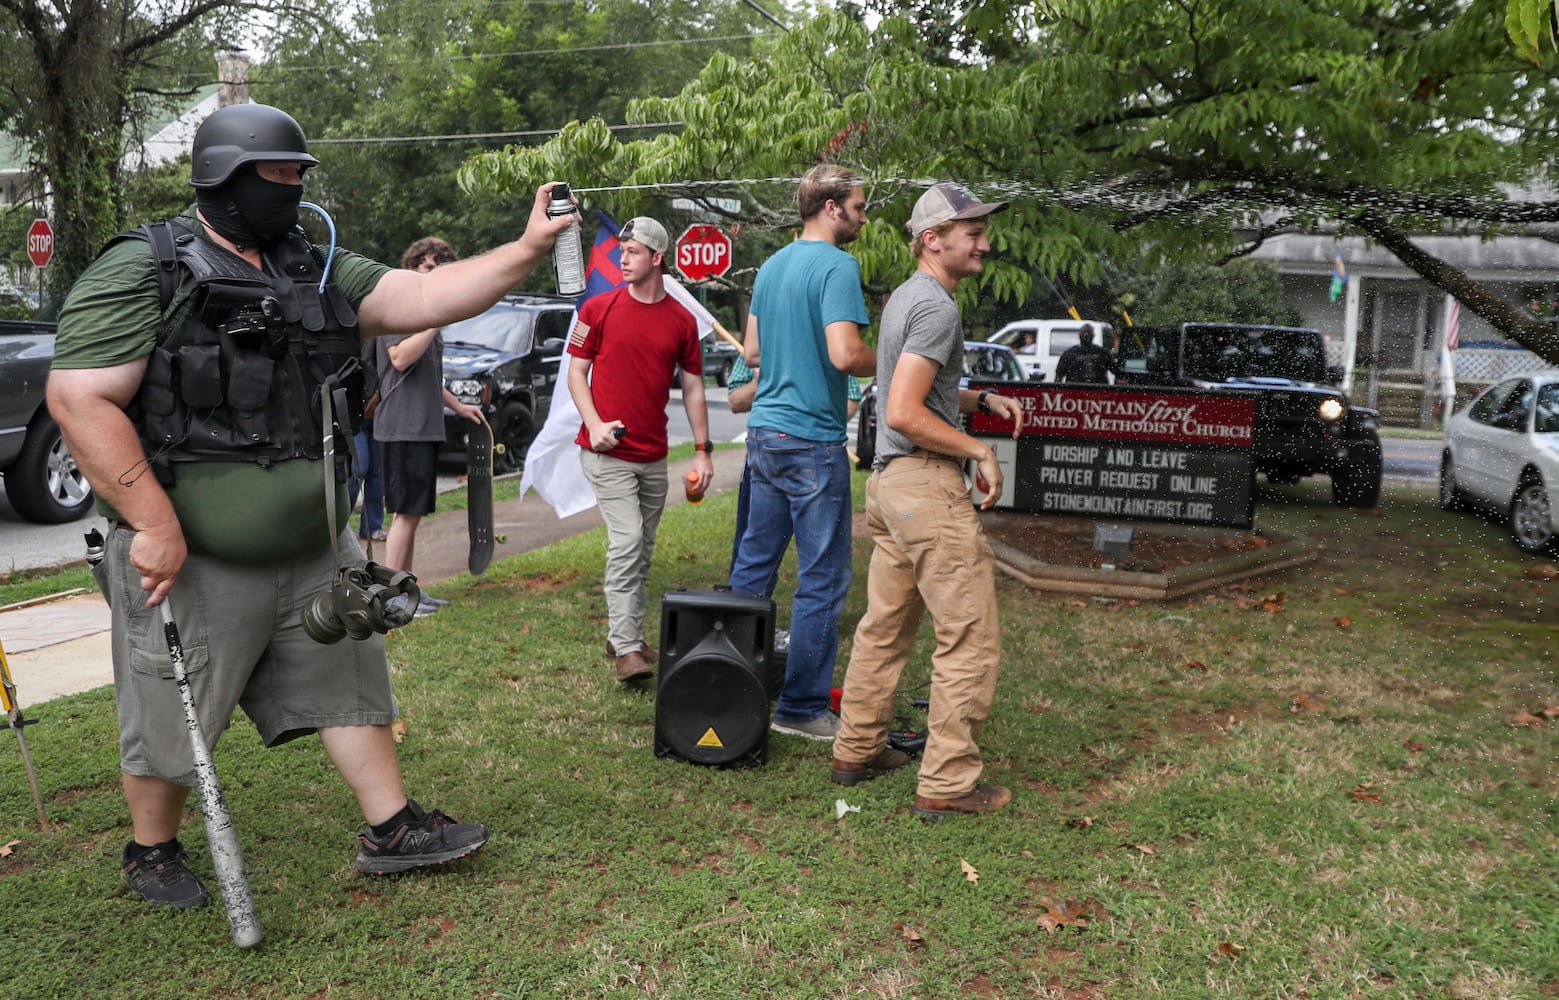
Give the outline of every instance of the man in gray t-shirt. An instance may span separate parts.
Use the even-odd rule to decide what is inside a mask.
[[[988,216],[1007,208],[1006,203],[981,203],[962,186],[941,182],[917,200],[909,225],[918,271],[895,290],[885,308],[879,332],[877,453],[867,486],[866,519],[874,545],[869,571],[867,611],[858,624],[844,686],[831,775],[836,784],[853,785],[904,766],[909,757],[886,743],[895,694],[925,611],[931,613],[936,633],[926,744],[912,807],[926,818],[996,811],[1012,800],[1008,788],[980,783],[982,763],[976,740],[990,711],[1002,651],[994,582],[994,557],[982,529],[964,473],[964,462],[972,460],[989,509],[1001,495],[1002,473],[992,448],[962,431],[958,414],[980,410],[1012,421],[1014,439],[1021,429],[1022,411],[1017,401],[992,392],[961,389],[962,325],[953,293],[962,279],[982,271]]]
[[[386,510],[395,515],[389,526],[384,565],[412,573],[416,531],[423,517],[434,512],[437,494],[437,453],[445,437],[443,410],[446,406],[456,415],[479,423],[483,418],[480,408],[463,403],[444,387],[442,373],[442,334],[437,328],[403,336],[381,338],[377,348],[381,399],[375,414],[374,436],[381,445]],[[424,273],[456,259],[447,242],[434,236],[415,241],[403,255],[402,267]],[[418,614],[427,614],[448,603],[424,593]]]
[[[934,275],[919,270],[894,291],[884,309],[880,325],[878,356],[877,398],[880,408],[890,399],[895,372],[902,355],[908,353],[932,361],[938,366],[924,401],[925,408],[952,428],[960,427],[960,381],[963,364],[963,336],[960,312],[951,294]],[[893,458],[910,455],[917,446],[908,436],[892,427],[879,413],[873,469],[882,469]]]

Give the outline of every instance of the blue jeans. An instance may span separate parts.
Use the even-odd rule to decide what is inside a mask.
[[[781,561],[793,535],[796,542],[798,570],[790,622],[790,643],[785,681],[774,716],[780,722],[807,722],[827,712],[838,647],[838,622],[851,582],[851,479],[844,443],[812,442],[763,427],[749,427],[747,439],[747,461],[751,476],[749,520],[737,546],[730,582],[733,591],[771,596]]]
[[[367,538],[383,528],[385,514],[383,473],[378,443],[374,440],[372,418],[366,418],[354,439],[357,455],[358,466],[357,475],[348,477],[349,505],[355,507],[359,489],[357,476],[362,476],[363,506],[358,534],[362,538]]]

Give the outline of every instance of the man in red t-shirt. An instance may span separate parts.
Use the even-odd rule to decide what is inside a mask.
[[[582,448],[581,465],[595,493],[609,539],[604,587],[609,621],[607,655],[614,658],[619,682],[648,679],[657,655],[644,645],[643,626],[647,603],[646,586],[658,525],[668,492],[666,407],[675,366],[680,365],[684,405],[695,442],[695,489],[701,494],[713,476],[698,327],[692,315],[665,291],[662,275],[664,256],[670,242],[666,228],[651,218],[635,217],[620,232],[622,286],[583,303],[569,341],[568,389],[584,421],[575,442]]]

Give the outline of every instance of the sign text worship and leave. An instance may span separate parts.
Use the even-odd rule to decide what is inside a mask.
[[[1024,412],[1023,432],[1014,442],[1009,420],[977,412],[969,416],[970,433],[987,441],[997,453],[1006,486],[995,508],[1103,519],[1131,519],[1248,528],[1254,521],[1254,428],[1257,395],[1225,391],[1024,385],[973,381],[970,389],[988,388],[1019,400]]]

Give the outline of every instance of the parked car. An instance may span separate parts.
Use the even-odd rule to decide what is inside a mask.
[[[76,464],[45,404],[45,386],[55,344],[55,324],[33,321],[0,321],[0,471],[9,503],[19,516],[38,523],[63,523],[83,517],[93,508],[92,490]]]
[[[1448,511],[1471,506],[1493,510],[1507,521],[1514,543],[1525,552],[1539,552],[1552,548],[1559,529],[1559,509],[1554,506],[1550,491],[1559,480],[1559,368],[1514,376],[1492,384],[1446,422],[1440,470],[1440,505]]]
[[[1233,390],[1258,396],[1254,433],[1255,467],[1274,483],[1291,484],[1308,475],[1327,474],[1331,479],[1333,501],[1340,506],[1373,507],[1378,502],[1383,468],[1378,411],[1352,405],[1336,383],[1341,382],[1341,370],[1326,365],[1324,337],[1314,329],[1255,325],[1188,323],[1177,326],[1136,326],[1123,329],[1117,350],[1118,384],[1189,387],[1207,390]]]
[[[1095,344],[1114,349],[1114,329],[1109,324],[1095,321],[1082,321],[1069,319],[1027,319],[1010,322],[999,329],[988,338],[988,342],[1009,347],[1015,352],[1026,377],[1031,380],[1055,380],[1056,367],[1061,355],[1069,348],[1078,345],[1081,328],[1085,322],[1095,330]]]
[[[444,327],[443,370],[445,387],[464,403],[481,407],[493,429],[495,441],[504,447],[494,458],[494,472],[502,473],[522,470],[525,452],[545,420],[559,376],[564,346],[575,304],[572,299],[548,295],[511,293],[481,315]],[[463,464],[466,460],[468,421],[445,409],[446,439],[440,451],[440,459]]]
[[[965,341],[961,386],[966,386],[970,379],[1019,383],[1029,381],[1017,357],[1010,348],[983,341]],[[856,437],[857,467],[864,469],[870,468],[875,454],[875,439],[877,427],[877,384],[874,380],[863,389],[856,417],[857,430]]]
[[[702,339],[702,373],[707,378],[713,378],[718,386],[723,388],[728,386],[735,361],[741,354],[741,349],[713,333]],[[680,386],[680,366],[673,372],[672,387]]]

